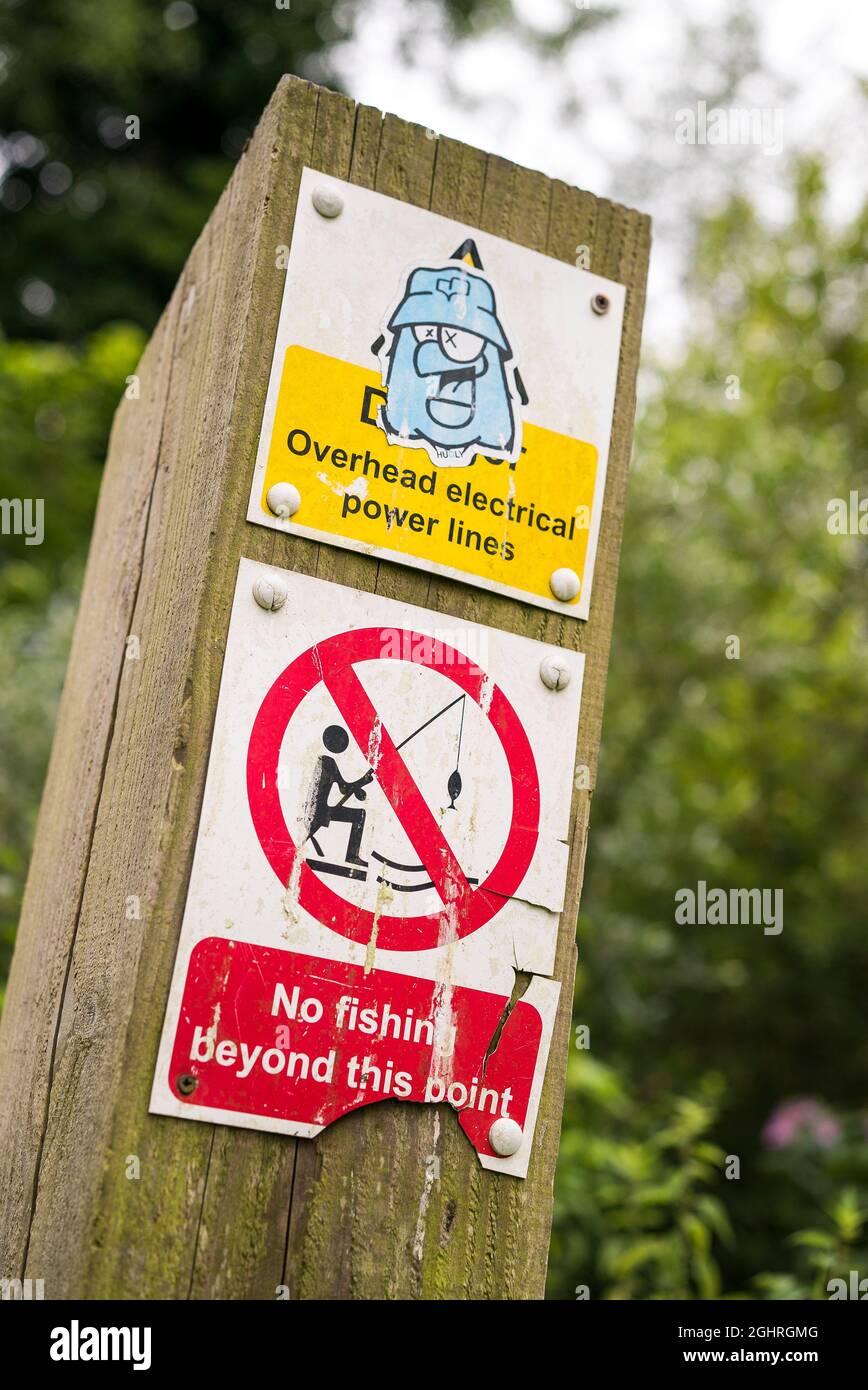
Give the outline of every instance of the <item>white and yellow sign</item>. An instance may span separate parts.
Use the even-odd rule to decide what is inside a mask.
[[[604,490],[624,304],[623,286],[413,206],[304,170],[249,509],[248,520],[460,579],[578,618],[587,618]]]

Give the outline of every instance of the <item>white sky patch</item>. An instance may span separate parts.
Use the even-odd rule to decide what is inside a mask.
[[[737,104],[781,109],[783,124],[783,153],[769,156],[756,146],[681,148],[674,141],[676,111],[707,96],[712,107],[720,75],[715,42],[706,45],[708,61],[687,63],[684,37],[691,26],[720,32],[735,10],[727,0],[621,0],[619,16],[569,45],[553,66],[506,28],[448,47],[434,12],[420,0],[412,0],[413,49],[422,56],[411,64],[397,39],[410,23],[407,0],[367,0],[354,39],[334,52],[334,61],[352,97],[576,185],[648,210],[656,221],[646,333],[650,345],[675,352],[690,315],[680,278],[686,254],[676,231],[681,208],[698,213],[719,207],[729,188],[746,187],[770,222],[784,222],[792,212],[790,158],[800,150],[823,149],[828,159],[828,211],[837,222],[853,216],[861,202],[868,143],[855,90],[868,53],[868,6],[847,0],[828,0],[821,6],[782,0],[749,0],[744,8],[757,24],[760,66],[741,87]],[[512,0],[515,14],[541,34],[556,33],[575,10],[567,0]],[[563,97],[575,97],[579,109],[564,117]]]

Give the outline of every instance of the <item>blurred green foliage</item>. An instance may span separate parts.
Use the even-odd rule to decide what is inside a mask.
[[[787,1236],[800,1225],[823,1225],[846,1187],[868,1206],[868,1167],[862,1119],[868,1056],[863,1003],[868,994],[868,783],[868,660],[865,537],[832,535],[827,528],[829,499],[868,492],[864,245],[866,217],[841,231],[824,224],[822,170],[804,159],[794,171],[794,216],[773,236],[741,199],[704,224],[692,275],[693,331],[678,362],[649,372],[631,479],[600,765],[580,922],[576,1020],[590,1026],[594,1057],[607,1060],[611,1104],[601,1104],[587,1052],[576,1054],[570,1073],[551,1286],[558,1295],[587,1282],[594,1297],[623,1297],[623,1262],[657,1259],[641,1224],[611,1263],[612,1219],[593,1236],[588,1206],[601,1218],[610,1167],[638,1148],[637,1171],[666,1168],[653,1129],[680,1095],[699,1097],[705,1077],[721,1084],[720,1113],[707,1132],[723,1152],[740,1158],[740,1178],[710,1185],[738,1237],[728,1246],[690,1187],[669,1211],[662,1203],[653,1240],[678,1245],[686,1215],[705,1224],[725,1290],[755,1292],[758,1271],[801,1267]],[[765,935],[761,926],[675,926],[674,893],[703,879],[711,886],[783,889],[784,923],[781,935]],[[839,1139],[806,1139],[773,1152],[763,1143],[763,1126],[776,1106],[802,1096],[818,1097],[844,1116]],[[672,1286],[672,1263],[656,1276],[658,1290]],[[727,637],[739,637],[740,659],[727,659]],[[627,1181],[617,1220],[629,1212]]]
[[[72,338],[118,318],[151,328],[171,293],[177,274],[281,75],[291,71],[333,87],[338,86],[329,58],[332,48],[352,33],[362,0],[149,0],[111,0],[110,11],[87,0],[0,0],[0,154],[11,166],[0,190],[0,321],[8,334]],[[459,32],[503,18],[507,0],[438,0],[444,19]]]
[[[0,124],[7,158],[15,165],[3,188],[0,318],[8,333],[73,338],[118,317],[150,328],[170,294],[179,271],[281,73],[298,70],[342,32],[337,14],[351,15],[355,5],[293,0],[290,9],[213,0],[168,4],[153,0],[112,0],[110,18],[103,7],[76,0],[9,0],[0,7],[0,36],[6,77],[0,84]],[[49,286],[55,300],[47,311],[37,300],[29,311],[26,287],[35,280]]]
[[[133,372],[146,337],[139,328],[118,325],[94,332],[80,349],[38,342],[0,342],[0,497],[43,499],[45,539],[41,545],[28,545],[24,535],[3,535],[0,539],[0,1001],[6,977],[54,721],[112,414],[128,374]]]
[[[856,1188],[846,1187],[824,1210],[824,1223],[815,1228],[796,1231],[790,1238],[789,1245],[796,1249],[795,1269],[786,1273],[762,1273],[752,1281],[761,1295],[776,1301],[857,1297],[861,1302],[868,1291],[868,1277],[864,1274],[868,1263],[868,1209],[864,1204],[864,1188],[861,1194]],[[854,1282],[861,1287],[854,1292]],[[846,1290],[840,1287],[842,1280]]]
[[[563,1131],[556,1198],[557,1210],[551,1253],[550,1293],[556,1297],[629,1299],[715,1297],[720,1293],[720,1271],[714,1256],[714,1240],[731,1244],[733,1237],[726,1209],[717,1191],[725,1154],[706,1137],[715,1117],[718,1086],[708,1081],[701,1097],[663,1096],[652,1105],[629,1095],[622,1076],[612,1067],[595,1059],[592,1052],[579,1052],[569,1059],[568,1078],[572,1122]]]
[[[598,788],[594,800],[582,917],[575,1022],[589,1025],[592,1047],[570,1055],[549,1293],[569,1299],[584,1285],[592,1298],[825,1297],[828,1278],[868,1270],[864,999],[868,996],[868,792],[864,772],[868,750],[865,538],[828,533],[828,499],[867,492],[863,218],[843,231],[824,222],[821,167],[805,159],[792,169],[793,217],[773,233],[738,196],[704,224],[690,274],[691,330],[675,360],[647,366],[627,518]],[[327,48],[351,27],[358,4],[292,0],[292,9],[197,0],[195,23],[169,28],[167,12],[184,19],[185,6],[116,0],[109,25],[101,8],[65,0],[0,3],[0,143],[9,167],[0,185],[0,316],[11,339],[0,343],[0,496],[45,498],[45,544],[3,535],[0,568],[0,980],[5,979],[112,411],[184,258],[280,72],[292,69],[328,81]],[[674,893],[703,879],[711,886],[783,889],[784,932],[766,937],[759,926],[675,926]],[[459,33],[498,16],[502,4],[452,0],[446,7]],[[119,116],[139,115],[143,138],[117,144]],[[731,636],[740,639],[739,660],[725,654]]]

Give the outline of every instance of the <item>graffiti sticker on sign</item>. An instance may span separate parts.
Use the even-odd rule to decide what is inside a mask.
[[[305,170],[302,179],[247,519],[465,580],[577,618],[588,616],[604,492],[624,306],[624,288],[597,275],[396,200]]]
[[[540,677],[552,650],[537,642],[244,560],[239,571],[196,851],[152,1099],[156,1112],[308,1136],[355,1108],[388,1098],[452,1104],[483,1163],[502,1172],[525,1176],[559,990],[552,976],[565,881],[573,769],[563,751],[576,745],[584,658],[578,653],[557,651],[558,681]],[[517,1002],[512,998],[518,970],[533,975]]]
[[[481,272],[454,262],[436,268],[418,267],[410,272],[399,302],[387,322],[379,351],[385,399],[378,409],[378,421],[391,444],[425,448],[432,462],[439,467],[470,465],[478,453],[515,462],[521,451],[520,397],[512,349],[498,320],[494,288]]]

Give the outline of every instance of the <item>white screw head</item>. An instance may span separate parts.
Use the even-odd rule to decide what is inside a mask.
[[[515,1154],[521,1146],[523,1139],[523,1131],[516,1121],[510,1118],[498,1118],[490,1128],[488,1138],[492,1147],[499,1156],[509,1157]]]
[[[575,571],[569,568],[560,568],[552,573],[549,582],[551,590],[555,597],[562,602],[569,602],[576,598],[580,590],[581,582]]]
[[[260,576],[253,583],[253,595],[258,605],[267,611],[278,611],[284,604],[287,597],[287,590],[282,581],[275,576]]]
[[[571,677],[571,671],[567,662],[559,652],[550,652],[545,655],[540,663],[539,674],[544,685],[550,690],[557,691],[565,689],[569,684]]]
[[[334,219],[340,215],[344,206],[344,199],[337,190],[327,185],[320,185],[315,188],[312,194],[312,202],[315,209],[323,218]]]
[[[286,519],[297,512],[301,504],[301,494],[293,484],[284,482],[272,485],[269,489],[266,496],[267,505],[272,512],[282,519]]]

